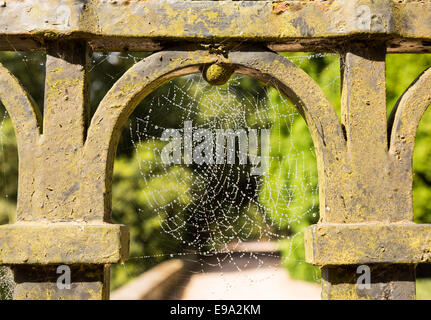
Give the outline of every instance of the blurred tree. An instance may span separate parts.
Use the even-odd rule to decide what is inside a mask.
[[[18,172],[18,158],[16,141],[12,124],[9,118],[2,121],[1,116],[1,110],[0,112],[0,224],[10,223],[15,221],[15,215],[17,196]]]

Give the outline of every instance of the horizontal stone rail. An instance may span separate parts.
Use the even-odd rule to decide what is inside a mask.
[[[387,224],[379,223],[371,224],[367,223],[353,224],[331,224],[319,224],[310,226],[305,232],[306,256],[306,261],[319,266],[338,265],[373,264],[377,263],[404,264],[431,263],[431,225],[425,225],[410,223],[397,223]]]
[[[21,222],[13,224],[0,226],[0,264],[8,265],[21,264],[37,264],[41,265],[54,264],[105,264],[118,263],[128,258],[129,246],[129,240],[128,227],[121,225],[116,225],[105,223],[97,224],[75,223],[50,223]]]
[[[0,4],[0,48],[6,50],[43,49],[44,39],[65,39],[86,38],[94,51],[147,51],[160,50],[169,41],[199,42],[210,39],[223,42],[227,39],[235,41],[258,41],[270,46],[275,50],[326,50],[354,37],[366,39],[372,36],[387,39],[389,50],[395,52],[431,52],[431,29],[428,24],[431,19],[431,1],[406,1],[390,0],[386,1],[356,0],[312,1],[308,0],[288,1],[188,1],[180,0],[138,1],[120,0],[114,1],[100,0],[80,1],[45,0],[41,1],[26,0],[16,1],[2,0]]]

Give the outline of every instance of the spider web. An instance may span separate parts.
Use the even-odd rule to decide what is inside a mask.
[[[150,184],[152,179],[171,174],[172,170],[180,170],[176,177],[179,187],[184,186],[188,199],[173,199],[169,201],[157,197],[160,188],[144,193],[151,209],[161,217],[163,231],[180,241],[185,245],[194,247],[198,244],[200,249],[209,245],[209,249],[197,252],[207,254],[227,250],[233,241],[239,244],[251,237],[253,229],[257,227],[258,239],[278,239],[282,236],[278,232],[282,226],[287,227],[309,213],[316,215],[316,207],[314,202],[311,208],[304,208],[301,199],[306,199],[305,190],[311,187],[313,196],[317,194],[317,188],[308,181],[306,176],[312,174],[306,167],[298,173],[294,164],[304,161],[304,151],[296,149],[292,138],[289,142],[289,149],[282,152],[280,133],[282,126],[291,131],[294,120],[300,115],[285,98],[280,97],[283,105],[289,106],[287,112],[282,113],[277,105],[265,100],[258,100],[253,96],[241,91],[238,87],[242,77],[238,76],[228,82],[227,87],[214,87],[209,85],[199,76],[192,75],[185,78],[185,83],[180,85],[173,81],[169,82],[170,89],[166,95],[154,97],[148,105],[148,114],[144,119],[137,118],[136,124],[130,126],[130,130],[142,176],[146,184]],[[302,185],[282,185],[274,191],[270,182],[261,176],[252,175],[246,166],[223,164],[217,164],[195,167],[180,165],[174,167],[161,164],[160,155],[164,146],[154,146],[154,141],[160,140],[161,135],[152,135],[147,132],[161,131],[171,128],[159,127],[157,118],[172,107],[181,113],[181,122],[190,121],[191,116],[200,118],[201,122],[193,130],[210,129],[216,136],[215,129],[232,129],[253,128],[262,129],[259,124],[273,122],[272,139],[279,142],[269,146],[269,159],[266,161],[268,168],[283,162],[284,158],[281,154],[285,152],[289,162],[288,171],[283,173],[288,177],[298,174],[304,176]],[[261,204],[261,201],[270,202],[281,211],[286,210],[299,213],[293,216],[283,214],[279,217],[273,209]],[[196,231],[191,240],[184,240],[182,231],[190,224],[196,227]],[[253,104],[256,109],[252,119],[246,116],[247,104]],[[261,225],[257,224],[254,217],[243,213],[256,209],[256,215],[260,217]],[[177,96],[187,97],[188,105],[175,102]],[[202,244],[198,242],[201,233],[211,231]],[[246,179],[245,191],[238,187],[240,180]],[[157,160],[145,158],[150,153],[155,153]],[[259,191],[265,188],[269,189],[264,196],[259,195]],[[185,211],[190,212],[184,222],[181,216]],[[245,221],[234,227],[241,215]],[[170,211],[176,211],[174,215],[167,214]],[[209,226],[216,222],[214,230]],[[180,202],[180,211],[175,209]],[[308,152],[315,154],[311,147]]]
[[[277,249],[261,253],[246,245],[251,241],[255,244],[291,240],[303,236],[294,225],[300,225],[304,218],[316,222],[318,217],[318,191],[314,149],[312,145],[298,143],[293,133],[300,117],[295,107],[274,88],[259,83],[257,89],[260,93],[244,90],[243,83],[251,80],[243,76],[234,76],[225,86],[215,87],[205,82],[201,75],[191,75],[170,82],[164,86],[168,88],[164,93],[154,95],[142,104],[146,114],[143,118],[137,117],[129,127],[132,142],[142,178],[151,189],[143,187],[142,193],[148,208],[144,209],[138,208],[138,212],[143,215],[157,214],[162,231],[183,246],[184,250],[143,256],[135,256],[130,259],[151,259],[159,257],[190,257],[195,266],[190,273],[203,273],[219,269],[222,280],[224,270],[240,272],[247,270],[252,265],[256,268],[280,268]],[[159,125],[171,113],[180,114],[175,125],[184,136],[183,123],[193,120],[193,131],[210,130],[216,137],[216,131],[222,129],[238,130],[245,128],[258,131],[269,130],[270,134],[268,150],[259,150],[266,157],[264,175],[252,175],[249,165],[238,165],[240,155],[237,144],[232,148],[237,160],[235,164],[167,165],[162,162],[161,155],[167,142],[161,141],[162,132],[173,128]],[[297,63],[324,55],[317,54],[297,58]],[[251,287],[256,280],[251,273],[248,280]],[[174,185],[170,190],[163,182],[167,180]],[[287,252],[281,260],[292,259]],[[225,278],[227,289],[232,279]],[[295,243],[291,241],[290,250],[295,250]],[[328,86],[338,81],[334,79]],[[172,192],[167,195],[166,188]]]

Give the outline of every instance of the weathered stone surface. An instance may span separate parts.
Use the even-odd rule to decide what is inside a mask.
[[[122,0],[115,1],[103,0],[79,1],[48,0],[38,1],[26,0],[18,1],[4,0],[0,10],[0,47],[7,50],[38,48],[43,48],[46,39],[63,39],[84,38],[90,41],[94,50],[109,51],[119,51],[130,50],[147,51],[158,50],[172,41],[217,41],[221,42],[232,41],[240,42],[247,41],[264,43],[279,51],[286,50],[306,51],[311,50],[331,50],[335,47],[342,47],[344,41],[354,39],[366,39],[372,36],[387,40],[388,50],[396,52],[431,52],[431,4],[430,0],[418,1],[380,0],[288,1],[198,1],[170,0],[154,1]]]
[[[128,258],[129,246],[128,230],[126,226],[112,224],[54,223],[21,222],[9,225],[0,225],[0,264],[12,265],[17,264],[37,264],[41,265],[54,264],[103,264],[118,263],[124,261]]]
[[[350,265],[373,264],[379,263],[388,264],[406,264],[431,263],[431,225],[425,225],[410,223],[394,223],[390,224],[378,223],[362,223],[358,224],[319,224],[311,226],[305,231],[306,255],[306,262],[321,266],[334,265]]]
[[[408,300],[415,299],[415,266],[410,264],[396,264],[392,265],[384,264],[370,265],[371,281],[369,288],[360,288],[357,283],[358,277],[357,266],[353,265],[339,266],[330,266],[322,269],[322,299],[339,300]]]
[[[57,272],[57,265],[40,266],[30,265],[16,265],[12,267],[14,277],[13,300],[96,300],[109,299],[109,265],[91,265],[69,265],[71,278],[70,288],[59,288],[57,282],[59,275]]]

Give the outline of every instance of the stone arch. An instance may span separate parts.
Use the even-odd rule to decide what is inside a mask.
[[[92,208],[83,208],[92,219],[103,218],[109,221],[111,209],[111,187],[114,158],[122,127],[139,102],[152,91],[175,77],[200,72],[204,66],[214,63],[227,63],[233,66],[236,73],[247,75],[262,81],[274,87],[289,98],[298,109],[307,123],[315,145],[318,164],[321,208],[332,200],[324,198],[327,183],[334,180],[329,178],[340,164],[345,150],[345,144],[340,123],[332,106],[320,88],[312,78],[289,60],[271,51],[256,49],[242,51],[232,51],[226,56],[214,54],[201,50],[192,51],[172,50],[158,52],[137,63],[124,74],[114,85],[101,102],[91,122],[84,148],[83,162],[81,168],[86,185],[81,190],[84,203],[92,204]],[[330,148],[331,152],[324,152]]]
[[[42,129],[42,119],[38,108],[32,98],[22,86],[16,77],[9,72],[9,70],[0,63],[0,100],[3,104],[11,118],[18,141],[19,139],[18,145],[24,146],[26,144],[34,143],[41,133]]]
[[[431,68],[428,68],[415,79],[397,101],[390,115],[388,123],[388,130],[390,138],[389,145],[389,154],[394,165],[392,166],[393,174],[399,181],[406,182],[401,186],[399,194],[404,200],[398,202],[405,208],[402,208],[398,210],[409,212],[410,219],[414,218],[412,190],[413,182],[413,155],[415,147],[415,140],[418,127],[421,120],[425,112],[431,103]]]
[[[24,212],[32,210],[30,196],[33,189],[34,161],[30,158],[34,156],[36,146],[42,131],[42,119],[40,112],[33,99],[23,87],[15,76],[11,74],[7,68],[0,64],[0,101],[2,102],[10,117],[14,128],[17,141],[19,160],[18,189],[18,193],[17,212]]]
[[[431,103],[431,68],[428,68],[416,78],[398,100],[391,113],[389,120],[390,144],[389,149],[390,153],[395,155],[411,169],[411,163],[413,155],[416,132],[420,121],[423,115]]]

